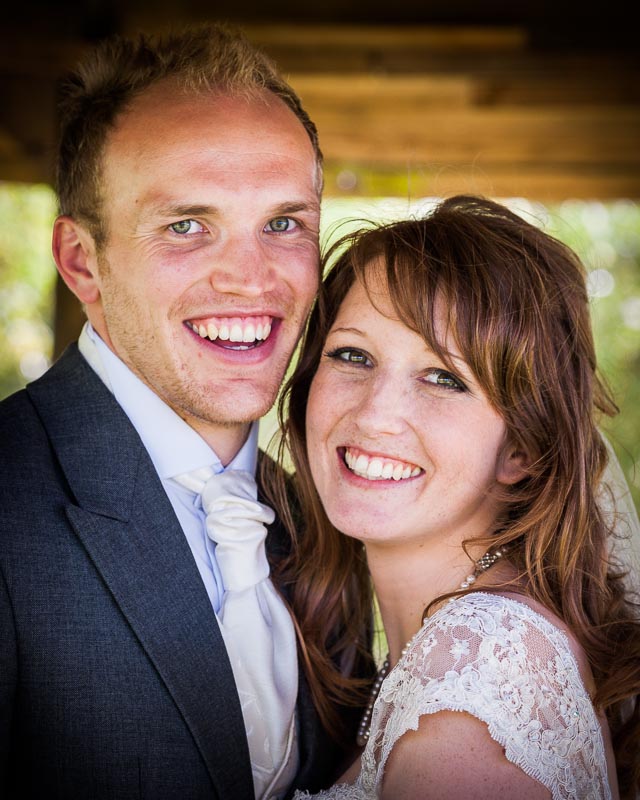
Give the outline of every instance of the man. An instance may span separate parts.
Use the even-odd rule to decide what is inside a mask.
[[[294,628],[268,577],[264,583],[281,627],[267,656],[238,655],[257,620],[250,613],[231,634],[221,627],[229,580],[222,573],[222,545],[203,529],[209,513],[204,491],[180,480],[186,474],[256,472],[258,419],[273,403],[317,288],[321,159],[315,129],[293,92],[264,57],[224,27],[191,30],[162,40],[114,41],[99,48],[67,84],[62,96],[57,185],[61,212],[53,228],[53,254],[61,276],[85,308],[88,321],[80,337],[46,375],[0,406],[0,570],[0,718],[3,796],[9,798],[219,798],[223,800],[282,797],[293,787],[315,790],[335,780],[340,751],[320,725],[296,662]],[[288,545],[272,524],[267,545],[272,559]],[[242,501],[256,511],[259,531],[274,515],[250,497]],[[252,670],[270,686],[263,690],[243,684]],[[276,741],[256,741],[256,732],[276,727]]]

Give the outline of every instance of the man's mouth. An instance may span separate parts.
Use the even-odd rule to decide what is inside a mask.
[[[420,475],[424,471],[420,467],[414,464],[385,456],[369,455],[359,450],[348,447],[344,449],[343,460],[348,469],[360,477],[373,481],[386,480],[400,481]]]
[[[228,317],[215,317],[199,320],[186,320],[185,325],[202,338],[233,349],[247,349],[258,346],[268,339],[272,329],[273,317],[266,316]]]

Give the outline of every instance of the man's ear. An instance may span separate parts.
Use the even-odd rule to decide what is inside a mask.
[[[100,297],[100,291],[97,279],[97,259],[94,239],[83,226],[69,216],[64,215],[58,217],[54,223],[52,239],[52,253],[59,272],[65,283],[84,305],[89,305],[98,301]]]
[[[496,478],[499,483],[506,485],[512,485],[517,483],[526,477],[528,473],[528,469],[532,462],[528,453],[522,449],[519,445],[507,443],[504,448],[498,459],[496,474]]]

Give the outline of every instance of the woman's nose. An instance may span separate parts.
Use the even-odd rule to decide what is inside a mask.
[[[380,377],[361,387],[361,396],[357,408],[357,423],[361,429],[369,435],[398,434],[406,428],[408,417],[410,413],[410,403],[406,391],[396,376],[389,374]]]

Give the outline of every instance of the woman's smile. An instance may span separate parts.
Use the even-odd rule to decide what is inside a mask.
[[[338,448],[338,452],[348,469],[356,475],[371,481],[400,481],[419,476],[424,471],[418,466],[390,456],[378,454],[371,454],[352,446],[347,446],[343,448]]]

